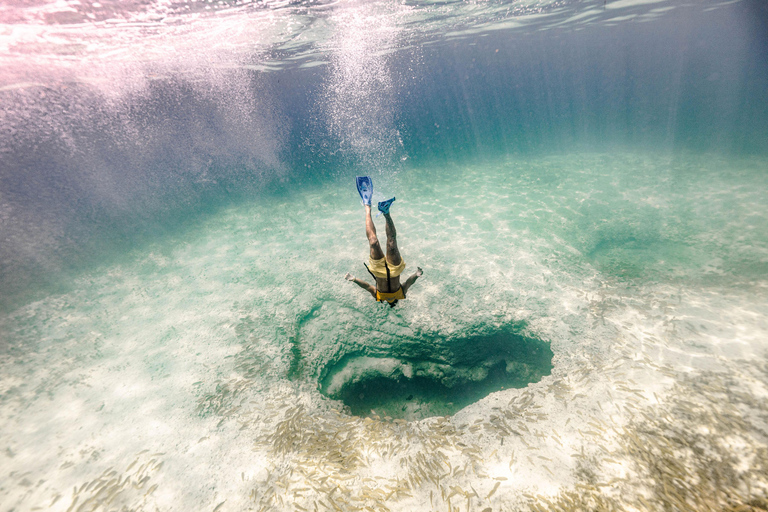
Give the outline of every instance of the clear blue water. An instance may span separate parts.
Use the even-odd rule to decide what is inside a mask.
[[[572,509],[704,510],[765,503],[768,471],[766,338],[768,333],[768,73],[765,6],[758,2],[620,1],[610,2],[363,2],[271,3],[181,2],[136,4],[45,2],[0,9],[0,470],[0,503],[4,510],[485,510]],[[425,272],[396,308],[380,305],[342,277],[348,272],[366,279],[364,216],[352,179],[361,173],[373,176],[376,201],[390,197],[407,276],[419,265]]]

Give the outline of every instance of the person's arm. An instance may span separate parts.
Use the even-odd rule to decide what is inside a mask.
[[[376,288],[368,283],[353,276],[349,272],[345,276],[344,275],[345,279],[354,283],[364,289],[368,291],[376,299]]]
[[[408,290],[412,284],[414,284],[417,279],[423,274],[423,270],[419,267],[417,267],[417,271],[409,277],[403,285],[403,294],[406,295]]]

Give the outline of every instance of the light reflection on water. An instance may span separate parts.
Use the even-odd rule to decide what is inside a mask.
[[[457,0],[444,2],[261,2],[146,2],[138,3],[58,2],[48,1],[24,7],[6,5],[0,13],[0,21],[6,28],[0,36],[0,57],[5,67],[0,87],[21,86],[24,73],[45,71],[41,68],[55,66],[61,74],[87,59],[87,65],[76,70],[86,81],[93,65],[113,68],[134,61],[167,63],[170,58],[187,66],[199,60],[207,66],[242,67],[264,71],[329,63],[329,51],[340,34],[350,35],[348,28],[338,26],[340,18],[367,17],[366,25],[377,31],[386,26],[397,27],[399,38],[378,41],[379,45],[366,51],[380,55],[411,46],[456,39],[464,39],[512,29],[530,31],[576,29],[592,25],[650,21],[687,7],[684,3],[666,0],[651,2],[605,1],[530,0],[526,2],[469,2]],[[712,0],[706,4],[711,8],[728,5],[733,1]],[[200,56],[199,48],[207,49]]]

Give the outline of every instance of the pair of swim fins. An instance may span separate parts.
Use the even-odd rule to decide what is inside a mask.
[[[356,179],[357,188],[364,205],[370,206],[372,202],[373,186],[371,178],[367,176],[358,176]],[[378,203],[378,211],[388,216],[391,205],[395,200],[395,197]]]

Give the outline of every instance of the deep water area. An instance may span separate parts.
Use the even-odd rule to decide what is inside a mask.
[[[320,389],[323,394],[340,400],[350,408],[350,413],[357,415],[381,414],[385,417],[413,419],[452,414],[493,392],[508,388],[523,388],[550,373],[553,354],[548,345],[538,340],[526,339],[504,329],[492,334],[451,340],[449,347],[440,340],[424,338],[394,344],[388,352],[375,357],[368,355],[348,355],[326,370]],[[364,353],[376,352],[366,349]]]
[[[766,6],[746,0],[442,2],[68,2],[0,6],[0,480],[0,509],[19,511],[316,511],[765,510],[768,506],[768,47]],[[370,175],[374,184],[373,222],[383,245],[387,231],[375,203],[394,196],[391,214],[407,276],[422,268],[423,274],[393,308],[344,278],[347,273],[369,282],[365,213],[354,183],[358,175]]]

